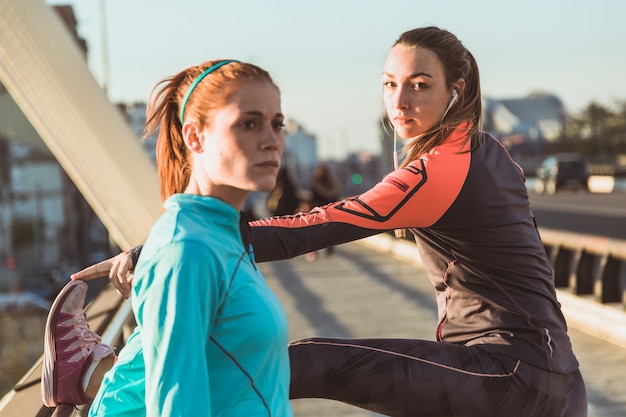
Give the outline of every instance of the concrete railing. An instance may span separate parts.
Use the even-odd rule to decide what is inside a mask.
[[[541,230],[543,242],[554,269],[554,279],[558,297],[569,325],[593,336],[626,348],[626,306],[625,302],[626,276],[626,240],[619,240],[602,237],[569,233],[551,230]]]
[[[602,237],[563,232],[543,229],[541,233],[543,242],[554,269],[554,279],[556,288],[568,288],[573,294],[581,296],[592,296],[597,301],[603,304],[613,303],[620,304],[624,310],[624,266],[626,259],[626,240],[619,240]]]
[[[540,233],[547,253],[554,270],[555,287],[560,290],[591,299],[601,304],[610,304],[620,309],[626,314],[625,298],[626,270],[626,240],[620,240],[602,237],[540,228]],[[410,262],[420,264],[419,254],[413,242],[400,239],[394,239],[387,235],[379,235],[363,240],[369,245],[399,257]]]

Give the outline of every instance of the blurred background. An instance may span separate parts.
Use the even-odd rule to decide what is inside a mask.
[[[501,141],[525,170],[531,190],[552,195],[566,188],[609,194],[623,192],[626,173],[626,84],[622,79],[626,61],[626,25],[621,21],[626,12],[626,3],[620,0],[543,2],[461,1],[420,2],[395,0],[361,2],[356,0],[301,2],[281,0],[227,2],[186,0],[176,2],[139,0],[49,0],[45,3],[54,10],[81,50],[93,76],[139,138],[145,119],[145,103],[154,84],[184,67],[220,57],[250,61],[270,71],[283,93],[283,111],[287,116],[285,165],[288,185],[278,193],[252,195],[245,209],[252,218],[277,213],[278,199],[291,193],[292,200],[287,211],[305,209],[321,199],[316,172],[326,171],[327,193],[339,197],[357,194],[369,188],[392,169],[392,135],[385,126],[381,97],[381,72],[388,48],[402,32],[419,26],[435,25],[455,33],[475,56],[481,69],[485,129]],[[4,87],[0,84],[0,396],[7,392],[41,354],[44,319],[54,295],[74,271],[119,252],[105,228]],[[554,157],[581,161],[580,168],[568,171]],[[155,140],[144,142],[145,151],[153,158]]]

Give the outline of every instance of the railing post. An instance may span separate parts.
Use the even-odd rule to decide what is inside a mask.
[[[624,261],[623,259],[619,259],[611,254],[609,254],[606,259],[601,279],[601,290],[600,299],[601,303],[620,303],[624,302],[624,290],[625,290],[623,281]]]
[[[553,264],[553,260],[555,251],[556,251],[556,248],[554,244],[546,244],[544,241],[544,249],[548,258],[550,263]]]
[[[562,246],[558,249],[553,267],[554,269],[554,279],[555,287],[560,288],[566,287],[570,287],[570,279],[575,252],[574,250],[566,248]]]
[[[573,291],[577,295],[585,295],[594,293],[594,286],[599,268],[600,262],[600,256],[591,253],[584,249],[583,249],[579,257]]]

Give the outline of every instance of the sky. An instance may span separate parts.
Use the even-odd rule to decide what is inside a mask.
[[[78,21],[78,33],[87,41],[89,49],[88,62],[94,77],[107,88],[107,94],[112,102],[146,102],[154,84],[188,66],[214,59],[231,58],[251,62],[268,70],[282,91],[282,112],[318,138],[319,158],[342,158],[349,152],[380,152],[382,105],[382,68],[389,48],[402,32],[421,26],[437,26],[454,33],[473,54],[479,64],[483,96],[498,99],[523,98],[536,91],[552,93],[559,97],[570,111],[576,113],[593,101],[610,107],[626,98],[626,0],[473,0],[314,0],[45,0],[49,5],[72,4]]]

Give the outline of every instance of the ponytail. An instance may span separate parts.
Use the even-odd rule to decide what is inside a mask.
[[[147,110],[147,118],[143,138],[147,137],[158,131],[156,150],[156,156],[160,186],[161,201],[165,201],[171,195],[184,192],[189,180],[191,172],[191,165],[187,149],[182,134],[182,126],[178,118],[178,105],[177,95],[186,76],[184,72],[162,81],[155,86],[151,94],[150,104]]]

